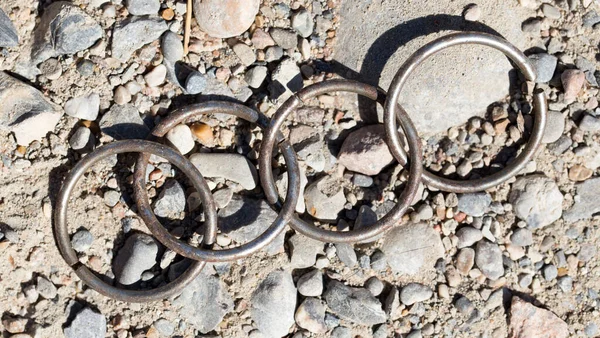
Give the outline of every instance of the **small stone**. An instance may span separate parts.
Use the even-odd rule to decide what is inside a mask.
[[[227,188],[223,189],[221,189],[213,193],[213,197],[215,201],[217,208],[220,209],[224,208],[228,205],[232,198],[234,193],[233,189]]]
[[[287,58],[282,60],[272,73],[271,78],[272,81],[268,87],[271,99],[281,99],[282,100],[287,98],[302,88],[304,84],[300,70],[293,58]]]
[[[477,266],[485,276],[491,280],[496,280],[504,275],[503,259],[502,252],[497,245],[486,240],[482,240],[477,244],[476,249],[476,257],[475,261]]]
[[[284,49],[279,46],[270,46],[272,47],[268,47],[265,51],[265,61],[270,62],[276,61],[281,59],[282,58],[284,54]]]
[[[458,242],[457,246],[459,249],[471,246],[481,240],[483,237],[481,230],[468,226],[459,229],[456,233],[456,235],[458,238]]]
[[[387,146],[384,129],[383,125],[370,125],[359,129],[353,132],[346,137],[340,151],[338,160],[341,165],[352,171],[369,176],[380,174],[381,170],[393,162],[393,158]]]
[[[254,50],[249,46],[243,43],[238,43],[232,47],[233,50],[240,60],[244,65],[248,66],[252,64],[256,61],[256,56]]]
[[[434,292],[427,286],[417,283],[410,283],[403,287],[400,293],[400,298],[402,303],[406,305],[411,305],[418,302],[422,302],[431,298]]]
[[[547,337],[560,338],[565,338],[569,337],[569,330],[568,325],[553,313],[547,310],[533,306],[532,304],[526,302],[513,295],[510,311],[509,336],[517,338]]]
[[[126,0],[125,3],[127,9],[130,14],[139,16],[146,15],[156,15],[160,8],[160,4],[159,0]]]
[[[258,176],[255,168],[246,157],[238,154],[212,153],[197,153],[192,155],[189,159],[199,170],[204,177],[213,178],[217,177],[226,179],[240,184],[245,190],[251,190],[255,188],[258,182]]]
[[[157,217],[176,217],[185,210],[186,200],[184,191],[181,185],[174,179],[168,179],[165,183],[159,196],[154,204],[153,210]]]
[[[509,196],[509,202],[512,204],[515,215],[521,219],[525,220],[530,228],[537,228],[547,226],[560,218],[562,214],[563,195],[554,181],[543,176],[537,175],[520,177],[513,185],[512,190]]]
[[[486,193],[469,193],[467,194],[460,194],[458,197],[458,211],[461,211],[468,215],[472,216],[477,217],[483,216],[488,209],[492,201],[491,196]]]
[[[69,144],[73,150],[89,150],[93,148],[94,144],[94,136],[89,128],[82,126],[78,127],[69,140]]]
[[[459,251],[456,257],[456,268],[462,275],[466,276],[472,268],[474,264],[475,255],[475,251],[470,248],[464,248]]]
[[[561,79],[565,94],[564,93],[565,100],[574,99],[576,98],[583,87],[585,83],[585,75],[582,71],[575,69],[570,69],[564,71],[561,76]]]
[[[335,245],[337,254],[341,262],[345,264],[349,268],[356,266],[357,262],[357,256],[354,250],[353,245],[346,243],[336,243]]]
[[[547,3],[544,3],[541,7],[544,16],[550,19],[556,20],[561,18],[561,14],[559,9]]]
[[[565,118],[560,112],[550,111],[549,110],[546,127],[542,141],[544,143],[552,143],[557,141],[562,135],[564,131],[565,127]]]
[[[0,47],[14,47],[18,45],[18,34],[13,24],[10,19],[2,9],[0,9]]]
[[[126,87],[122,86],[118,86],[115,90],[114,95],[114,100],[116,104],[121,105],[131,102],[132,97],[131,94]]]
[[[208,82],[205,75],[199,72],[195,71],[189,74],[186,80],[185,87],[188,94],[194,95],[202,93],[206,89]]]
[[[42,75],[43,75],[50,80],[57,80],[62,74],[62,68],[60,63],[59,60],[52,58],[49,59],[41,63],[38,67]]]
[[[38,277],[37,280],[37,284],[36,289],[39,295],[46,299],[54,299],[57,295],[57,288],[52,282],[47,279],[43,277]]]
[[[357,173],[353,175],[353,184],[359,187],[370,187],[372,186],[374,181],[372,177]]]
[[[294,268],[306,268],[311,266],[315,264],[317,254],[323,254],[323,243],[319,241],[312,239],[300,234],[296,234],[289,239],[291,255],[291,260],[290,265]]]
[[[266,336],[281,337],[287,335],[291,326],[294,324],[294,316],[297,298],[296,289],[291,274],[288,272],[277,270],[272,272],[264,279],[253,293],[250,302],[252,306],[251,312],[252,318],[259,330]]]
[[[323,274],[318,270],[313,270],[307,273],[306,273],[299,278],[297,283],[298,291],[300,294],[306,297],[317,297],[321,295],[323,291]]]
[[[113,29],[112,44],[112,56],[122,62],[126,62],[136,50],[147,44],[156,40],[168,29],[166,22],[162,19],[158,17],[140,16],[133,16],[116,23]]]
[[[372,293],[375,297],[379,296],[382,292],[385,286],[383,282],[376,277],[374,276],[370,278],[365,282],[364,287]]]
[[[147,85],[151,87],[157,87],[163,84],[165,81],[167,73],[167,69],[166,66],[161,64],[157,66],[144,76],[144,79]]]
[[[194,0],[193,5],[194,16],[200,29],[212,37],[219,38],[228,38],[240,35],[250,28],[259,10],[260,0]]]
[[[529,18],[522,23],[521,27],[522,31],[526,33],[539,34],[539,33],[541,29],[541,19],[537,18]]]
[[[70,99],[65,103],[64,109],[66,114],[70,116],[85,120],[92,121],[96,120],[98,116],[100,103],[100,96],[96,93],[90,93],[90,94]]]
[[[253,44],[255,48],[260,50],[270,46],[274,46],[275,42],[268,33],[261,29],[256,29],[253,34],[251,39]]]
[[[270,30],[270,34],[275,43],[284,49],[293,49],[296,47],[298,40],[296,33],[292,31],[280,28],[274,28]]]
[[[327,176],[325,176],[306,187],[304,196],[307,210],[310,215],[320,220],[327,221],[334,221],[337,219],[338,215],[344,208],[346,201],[342,188],[334,178]]]
[[[301,36],[305,38],[309,37],[312,33],[314,28],[314,24],[312,16],[308,11],[304,10],[300,10],[293,15],[291,19],[291,25],[294,30]]]
[[[120,193],[114,190],[109,190],[104,193],[104,201],[106,205],[112,208],[113,207],[117,204],[119,203],[121,197]]]
[[[106,319],[103,314],[98,313],[87,307],[84,308],[84,309],[77,313],[75,317],[69,326],[64,328],[64,334],[66,338],[79,338],[83,337],[90,338],[105,338],[107,331],[106,324]]]
[[[571,181],[580,182],[584,181],[591,177],[593,175],[593,171],[591,169],[587,168],[584,166],[578,164],[576,165],[575,165],[569,169],[569,178]]]
[[[585,114],[578,126],[580,130],[581,130],[585,132],[591,132],[596,133],[594,132],[600,131],[600,118],[597,118],[592,116],[588,114]]]
[[[158,252],[158,243],[151,236],[141,233],[136,233],[128,237],[123,247],[118,252],[113,264],[113,269],[117,281],[123,285],[132,285],[139,281],[143,272],[152,268],[156,263]]]
[[[565,212],[563,218],[566,222],[571,223],[584,219],[590,218],[595,214],[600,211],[600,203],[597,202],[597,194],[600,189],[600,178],[593,178],[576,185],[577,194],[575,198],[575,203],[570,209]]]
[[[573,281],[572,277],[568,276],[564,276],[559,278],[558,277],[557,284],[562,291],[566,293],[570,293],[572,291],[573,287]]]
[[[123,105],[113,105],[110,110],[103,115],[99,124],[101,130],[104,134],[108,135],[117,140],[126,139],[145,139],[149,133],[149,129],[141,118],[137,109],[132,104],[127,104]]]
[[[595,337],[598,333],[598,325],[594,323],[590,323],[585,327],[584,331],[587,337]]]
[[[325,315],[326,307],[323,301],[315,298],[306,298],[299,306],[295,314],[295,320],[298,325],[299,326],[313,333],[325,333],[328,329],[324,319]]]
[[[374,325],[386,322],[386,315],[379,300],[372,295],[369,291],[363,288],[351,288],[337,281],[333,280],[328,283],[327,289],[323,296],[330,310],[335,314],[341,318],[355,323],[361,325]]]
[[[533,280],[533,276],[532,274],[524,273],[519,275],[518,277],[519,279],[518,283],[521,288],[527,288],[531,285]]]
[[[478,21],[481,16],[481,10],[479,6],[475,4],[471,4],[466,7],[463,16],[466,21],[469,21],[474,22]]]
[[[267,67],[263,66],[255,66],[247,71],[245,75],[245,80],[251,88],[259,88],[267,77],[268,70]]]
[[[533,244],[533,236],[531,230],[530,230],[526,228],[520,228],[515,230],[514,230],[512,235],[510,236],[510,240],[513,245],[522,246],[529,246]]]
[[[169,320],[162,318],[156,321],[152,324],[162,336],[168,337],[172,336],[175,331],[175,327],[173,323],[172,324]]]
[[[168,31],[162,36],[161,43],[161,49],[164,57],[168,62],[174,63],[182,59],[184,55],[183,45],[178,34]]]
[[[595,245],[589,244],[586,244],[582,245],[578,254],[577,255],[577,259],[582,262],[587,262],[589,261],[596,256],[597,250]]]
[[[194,148],[195,144],[193,137],[192,132],[188,126],[184,124],[180,124],[172,128],[166,135],[167,140],[182,154],[186,154],[190,152]]]
[[[474,305],[468,298],[463,296],[464,297],[460,297],[455,303],[455,306],[459,311],[461,313],[468,316],[469,315],[475,310],[475,306]]]
[[[376,250],[372,255],[370,258],[370,265],[373,270],[378,271],[382,271],[386,269],[387,267],[387,259],[384,253],[378,250]]]
[[[337,326],[339,327],[336,327],[332,330],[330,338],[352,338],[352,333],[351,329],[341,326]]]
[[[92,244],[94,240],[94,236],[86,229],[81,229],[74,234],[71,239],[71,244],[74,250],[78,252],[84,252],[88,250]]]

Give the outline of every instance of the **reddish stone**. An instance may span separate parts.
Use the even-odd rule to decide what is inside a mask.
[[[565,338],[569,337],[569,330],[567,324],[552,312],[535,306],[517,297],[513,297],[510,312],[509,338]]]

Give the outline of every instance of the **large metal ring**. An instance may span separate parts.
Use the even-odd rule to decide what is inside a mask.
[[[196,260],[212,262],[223,262],[232,261],[246,257],[261,249],[273,241],[283,230],[292,217],[300,194],[300,170],[294,151],[287,141],[279,144],[287,164],[289,188],[287,192],[286,199],[277,217],[270,227],[258,237],[238,247],[221,250],[212,250],[208,248],[198,248],[181,241],[167,231],[157,219],[150,206],[147,192],[145,187],[146,183],[145,169],[149,160],[149,155],[141,153],[135,165],[134,180],[134,187],[138,209],[140,215],[153,235],[164,245],[182,256]],[[162,137],[170,130],[177,125],[192,122],[202,115],[214,113],[233,115],[253,123],[258,123],[261,128],[265,127],[268,122],[266,117],[243,105],[224,101],[212,101],[191,105],[174,111],[157,125],[152,132],[153,137]],[[210,237],[205,237],[204,244],[212,244],[215,240],[216,233],[211,233]],[[216,222],[216,215],[207,215],[206,219],[215,217],[211,222]],[[207,209],[214,210],[215,206],[211,204]],[[205,193],[210,194],[210,190],[206,187]]]
[[[424,61],[433,55],[449,47],[464,44],[476,44],[491,47],[502,52],[516,64],[528,81],[534,81],[536,76],[535,71],[525,55],[514,46],[502,38],[488,34],[475,32],[464,32],[451,34],[432,41],[419,49],[401,66],[390,85],[388,97],[384,107],[384,122],[391,152],[398,162],[402,165],[406,165],[408,159],[399,135],[396,122],[400,115],[406,114],[403,108],[398,104],[400,93],[412,72]],[[541,142],[546,125],[548,108],[546,98],[543,92],[538,92],[533,95],[534,111],[534,125],[529,141],[519,155],[501,171],[480,179],[465,181],[454,180],[440,177],[428,171],[423,172],[423,184],[445,191],[459,193],[469,193],[482,191],[498,185],[517,175],[532,158]],[[411,155],[411,161],[415,158]]]
[[[205,262],[193,262],[185,272],[172,282],[154,289],[144,290],[131,290],[118,288],[107,283],[80,262],[76,252],[72,247],[68,230],[67,215],[68,202],[74,188],[83,174],[96,163],[112,155],[123,153],[139,152],[148,153],[165,158],[176,166],[190,178],[197,190],[202,190],[206,184],[197,168],[178,152],[166,146],[153,142],[141,140],[125,140],[115,142],[97,149],[85,157],[75,165],[66,178],[58,195],[54,216],[54,224],[55,240],[63,258],[85,284],[100,293],[111,298],[127,302],[146,302],[162,300],[179,294],[186,285],[195,279],[205,265]],[[217,229],[216,217],[207,217],[207,224],[205,232],[205,237],[214,239]],[[213,208],[205,210],[208,215],[214,215],[217,211]],[[209,191],[208,199],[202,201],[209,205],[213,201]]]
[[[412,160],[409,167],[409,176],[406,187],[398,198],[398,202],[390,212],[375,223],[369,227],[343,232],[336,232],[323,229],[301,219],[296,214],[289,223],[293,229],[309,237],[320,241],[334,243],[342,243],[359,242],[371,239],[396,225],[400,224],[403,215],[413,202],[417,192],[423,170],[421,144],[415,127],[407,114],[399,113],[400,122],[408,141],[409,151]],[[261,183],[267,199],[271,203],[276,203],[279,198],[273,175],[272,162],[272,155],[279,130],[288,116],[309,99],[326,93],[339,91],[350,92],[381,102],[385,101],[385,94],[375,87],[355,81],[343,80],[330,80],[311,85],[301,90],[295,95],[289,98],[279,109],[275,114],[261,144],[259,163]]]

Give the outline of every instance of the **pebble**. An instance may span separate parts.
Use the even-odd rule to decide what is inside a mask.
[[[269,33],[275,43],[284,49],[293,49],[297,46],[298,40],[297,35],[293,31],[281,28],[272,28]]]
[[[130,14],[138,16],[147,15],[156,15],[160,8],[160,4],[159,0],[126,0],[125,3],[127,9]]]
[[[260,0],[247,0],[243,1],[233,0],[194,0],[193,5],[194,16],[200,29],[212,37],[219,38],[228,38],[240,35],[250,28],[259,10]]]
[[[298,292],[302,295],[306,297],[317,297],[321,295],[323,291],[323,274],[318,270],[311,270],[303,275],[299,278],[297,284]]]
[[[234,52],[240,60],[243,65],[248,66],[253,64],[256,60],[256,56],[254,50],[249,46],[243,43],[236,43],[232,48]]]
[[[355,288],[349,287],[337,281],[333,280],[328,283],[327,288],[323,296],[330,310],[336,315],[345,320],[361,325],[374,325],[386,322],[386,315],[382,308],[382,303],[367,290],[363,288]]]
[[[104,193],[104,201],[106,205],[112,208],[113,207],[120,201],[121,195],[120,193],[114,190],[109,190]]]
[[[18,45],[18,34],[13,24],[10,19],[2,9],[0,9],[0,47],[14,47]]]
[[[158,39],[164,32],[168,30],[168,26],[164,20],[158,17],[142,16],[133,16],[116,23],[113,29],[112,44],[112,57],[122,62],[128,61],[132,54],[141,47]]]
[[[378,271],[382,271],[386,269],[387,267],[387,259],[384,253],[379,250],[375,250],[375,252],[371,255],[370,260],[370,265],[373,270]]]
[[[469,315],[475,310],[475,306],[474,305],[467,297],[463,296],[456,300],[454,304],[458,311],[464,315]]]
[[[161,49],[165,60],[174,63],[182,59],[184,55],[184,51],[182,42],[180,39],[179,35],[171,31],[167,31],[167,32],[163,34],[161,41]]]
[[[355,267],[358,261],[356,253],[354,249],[353,245],[346,243],[336,243],[335,246],[337,255],[343,264],[350,268]]]
[[[577,259],[582,262],[587,262],[589,261],[596,256],[597,252],[596,246],[591,244],[585,244],[581,246],[580,250],[577,255]]]
[[[575,69],[570,69],[564,71],[561,76],[561,80],[565,94],[564,93],[565,100],[571,100],[576,98],[583,87],[585,83],[585,75],[582,71]]]
[[[530,230],[526,228],[520,228],[514,230],[512,235],[510,236],[510,240],[513,245],[522,246],[529,246],[533,244],[533,236],[531,230]]]
[[[400,295],[400,299],[403,304],[408,305],[412,305],[418,302],[422,302],[431,298],[434,292],[428,286],[417,283],[409,283],[401,289]]]
[[[357,173],[353,175],[353,181],[352,179],[353,184],[359,187],[365,187],[367,188],[372,186],[374,181],[372,177],[368,176]]]
[[[185,210],[186,202],[185,194],[182,186],[174,179],[168,179],[165,183],[154,205],[153,210],[156,216],[165,218],[172,217],[176,217]]]
[[[190,160],[199,170],[204,177],[213,178],[223,178],[240,184],[245,190],[253,190],[256,186],[258,182],[258,176],[255,168],[246,157],[238,154],[214,153],[196,153],[191,156]]]
[[[168,320],[164,318],[159,318],[161,319],[156,320],[152,325],[156,328],[161,335],[162,336],[168,337],[172,336],[175,331],[175,327],[173,323],[172,323]]]
[[[301,36],[305,38],[309,37],[312,33],[314,28],[314,24],[312,16],[308,11],[304,10],[300,10],[294,14],[291,18],[291,25],[294,30]]]
[[[590,218],[595,214],[600,211],[600,203],[597,202],[597,192],[600,191],[600,178],[592,178],[582,183],[578,183],[575,187],[576,187],[577,194],[575,198],[575,202],[572,207],[565,212],[563,218],[568,223],[572,223],[584,219]]]
[[[467,21],[475,22],[479,20],[481,16],[481,9],[478,5],[474,4],[471,4],[466,7],[463,14],[464,19]]]
[[[461,211],[470,216],[477,217],[483,216],[488,209],[492,201],[491,196],[486,193],[470,193],[466,194],[462,194],[458,195],[458,211]]]
[[[90,93],[90,94],[81,96],[74,98],[69,99],[65,104],[64,109],[65,113],[70,116],[78,118],[84,120],[93,121],[97,119],[99,111],[100,101],[100,96],[96,93]]]
[[[591,323],[587,325],[584,330],[585,334],[589,337],[595,337],[598,333],[598,325],[594,323]]]
[[[572,291],[573,287],[573,281],[572,277],[568,276],[564,276],[559,278],[558,277],[557,284],[562,291],[566,293],[570,293]]]
[[[38,67],[38,68],[43,76],[44,75],[47,79],[52,80],[57,80],[62,74],[62,68],[59,60],[52,58],[49,59],[41,63]]]
[[[88,250],[94,241],[94,237],[91,232],[86,229],[80,229],[72,236],[71,240],[71,244],[74,250],[78,252],[84,252]]]
[[[548,114],[546,127],[543,138],[542,137],[542,142],[546,144],[556,142],[562,135],[564,131],[565,127],[565,119],[562,113],[554,111],[549,111]]]
[[[250,87],[255,88],[259,88],[267,77],[268,70],[266,66],[255,66],[247,71],[245,74],[244,78]]]
[[[569,328],[567,324],[552,312],[535,306],[513,295],[510,310],[509,321],[509,332],[511,332],[511,337],[520,338],[524,338],[540,336],[546,337],[563,338],[569,337]]]
[[[268,47],[265,51],[265,61],[270,62],[276,61],[281,59],[282,58],[284,54],[284,50],[279,46],[270,46],[272,47]]]
[[[352,338],[352,330],[349,328],[341,326],[339,326],[334,328],[331,332],[331,334],[330,338]]]
[[[290,250],[291,254],[290,265],[294,268],[307,268],[313,266],[316,261],[316,256],[323,253],[323,243],[319,241],[309,238],[301,234],[294,234],[289,240]]]
[[[208,86],[208,82],[206,77],[207,76],[199,72],[195,71],[190,73],[186,79],[185,88],[188,94],[194,95],[202,93]]]
[[[346,199],[341,185],[339,185],[336,179],[329,176],[324,176],[306,187],[304,196],[307,210],[310,215],[320,220],[327,221],[335,221],[337,218],[339,213],[343,210],[346,203]]]
[[[401,274],[414,275],[420,272],[429,270],[433,268],[437,259],[443,257],[445,251],[439,233],[425,223],[408,223],[401,227],[395,228],[385,235],[381,250],[385,255],[387,262],[394,273]],[[422,243],[428,243],[428,245],[422,245]]]
[[[115,89],[114,94],[114,100],[116,104],[121,105],[131,102],[132,96],[128,89],[124,86],[119,86]]]
[[[600,118],[594,117],[588,114],[585,114],[578,126],[580,130],[581,130],[585,132],[595,132],[600,131]]]
[[[57,295],[57,289],[55,285],[50,281],[47,279],[43,277],[38,277],[37,280],[36,290],[38,294],[44,298],[49,300],[54,299]]]
[[[349,170],[368,176],[378,175],[385,167],[392,163],[394,159],[390,152],[386,142],[385,131],[383,125],[378,124],[363,127],[349,134],[342,145],[338,158],[338,162]]]
[[[165,81],[167,73],[167,69],[165,65],[162,64],[157,66],[145,75],[144,74],[144,79],[146,83],[149,87],[157,87],[163,84]]]
[[[101,313],[98,313],[87,307],[86,307],[77,313],[69,326],[64,328],[64,334],[66,338],[79,338],[83,337],[90,338],[104,338],[107,332],[106,319]]]
[[[459,251],[456,257],[456,268],[462,275],[466,276],[472,268],[474,264],[475,255],[475,251],[470,248],[464,248]]]
[[[535,33],[539,34],[541,27],[542,20],[538,18],[530,18],[523,22],[521,28],[523,32],[535,34]]]
[[[536,71],[536,83],[545,83],[549,82],[552,78],[554,74],[557,64],[558,58],[552,55],[545,53],[540,53],[536,54],[533,54],[528,57],[532,65]]]
[[[512,190],[509,196],[509,202],[513,205],[513,209],[516,216],[527,222],[528,226],[533,229],[547,226],[560,218],[562,214],[563,195],[554,181],[541,175],[532,175],[519,178],[513,185]]]
[[[293,58],[286,58],[280,62],[271,75],[271,82],[268,87],[271,99],[277,99],[281,98],[281,100],[286,99],[294,93],[301,89],[304,85],[300,70]]]
[[[541,7],[544,16],[550,19],[556,20],[561,18],[561,13],[559,9],[547,3],[543,3]]]
[[[127,238],[123,247],[118,252],[113,264],[113,270],[117,281],[123,285],[132,285],[139,281],[143,272],[152,268],[156,263],[158,252],[158,243],[151,236],[141,233],[135,233]]]
[[[294,325],[294,316],[297,298],[297,291],[294,285],[291,273],[279,270],[272,272],[264,279],[253,293],[251,297],[251,316],[257,327],[265,336],[281,337],[287,335],[291,326]]]
[[[222,321],[226,314],[232,311],[234,305],[233,300],[227,289],[225,283],[221,281],[219,277],[202,273],[197,277],[184,288],[180,296],[173,301],[173,305],[181,308],[178,312],[178,316],[182,317],[192,327],[202,333],[207,333],[217,328]]]
[[[217,208],[220,209],[224,208],[228,205],[232,198],[234,193],[233,189],[228,188],[224,188],[217,191],[213,193],[213,197],[215,201]]]
[[[471,246],[481,240],[483,237],[481,230],[468,226],[460,228],[456,233],[457,238],[458,236],[458,242],[457,246],[459,249]]]
[[[380,295],[382,292],[385,286],[383,282],[377,278],[378,277],[373,276],[366,281],[364,285],[365,288],[370,291],[372,295],[376,297]]]
[[[255,48],[261,50],[267,48],[265,47],[274,46],[275,42],[270,35],[270,34],[261,29],[256,29],[253,34],[251,40]]]
[[[306,298],[299,306],[295,314],[295,320],[298,326],[313,333],[320,334],[327,332],[328,328],[325,322],[325,317],[326,307],[323,301],[316,298]]]
[[[195,144],[193,137],[192,132],[188,126],[184,124],[181,124],[174,127],[166,133],[166,137],[170,144],[176,148],[180,153],[184,155],[188,153],[194,148]]]
[[[141,118],[137,109],[132,104],[127,104],[123,105],[113,105],[108,112],[104,113],[99,123],[102,133],[108,135],[117,140],[126,139],[145,139],[150,131]]]
[[[497,245],[486,240],[481,240],[476,247],[476,256],[475,261],[477,266],[485,276],[491,280],[497,280],[504,275],[503,258],[502,252]]]
[[[89,128],[82,126],[77,128],[69,140],[69,144],[73,150],[90,150],[94,145],[94,136]]]

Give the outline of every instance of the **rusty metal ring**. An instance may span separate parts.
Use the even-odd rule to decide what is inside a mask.
[[[211,262],[223,262],[232,261],[246,257],[256,252],[270,243],[284,230],[286,225],[291,219],[300,194],[300,169],[294,152],[288,142],[284,142],[279,145],[287,164],[289,188],[286,197],[286,202],[282,205],[278,216],[268,229],[258,237],[238,247],[221,250],[212,250],[208,248],[201,248],[195,247],[181,241],[167,231],[160,223],[150,207],[148,196],[145,187],[146,180],[145,171],[150,156],[141,152],[135,165],[134,180],[134,189],[139,213],[153,235],[164,245],[182,256],[196,260]],[[152,135],[159,138],[164,136],[170,130],[177,125],[184,123],[190,123],[202,115],[215,113],[232,115],[257,124],[263,129],[268,123],[268,119],[254,110],[241,104],[223,101],[212,101],[183,107],[172,112],[153,129]],[[205,237],[205,244],[215,243],[216,231],[213,236]],[[216,215],[207,215],[207,220],[211,217],[211,222],[217,222]],[[215,210],[215,205],[211,204],[208,209]],[[206,186],[206,193],[211,194]]]
[[[324,242],[339,243],[360,242],[371,239],[394,226],[400,224],[402,217],[415,198],[421,179],[423,169],[421,147],[421,143],[415,127],[407,114],[399,113],[399,118],[407,139],[411,158],[416,160],[410,162],[409,171],[409,176],[406,187],[398,198],[398,202],[390,212],[374,224],[368,227],[345,232],[336,232],[323,229],[301,219],[295,214],[290,223],[291,227],[308,237]],[[278,110],[273,117],[261,144],[259,163],[261,183],[267,199],[272,204],[277,203],[279,196],[276,188],[271,165],[275,143],[278,139],[278,132],[287,117],[307,100],[322,94],[339,91],[350,92],[381,102],[385,100],[385,93],[373,86],[354,81],[344,80],[329,80],[306,87],[288,99]]]
[[[432,41],[419,49],[400,67],[393,80],[388,91],[389,95],[384,107],[384,122],[391,152],[401,165],[406,165],[408,159],[399,135],[396,122],[400,115],[406,115],[405,110],[398,104],[400,93],[412,72],[424,61],[433,55],[449,47],[464,44],[476,44],[491,47],[502,52],[515,63],[528,81],[534,81],[536,76],[535,71],[525,55],[517,48],[502,38],[488,34],[475,32],[463,32],[448,35]],[[548,106],[544,92],[536,92],[533,97],[534,109],[534,124],[532,132],[527,144],[518,156],[502,170],[486,177],[476,180],[462,181],[449,179],[438,176],[428,171],[423,172],[423,184],[445,191],[459,193],[469,193],[482,191],[498,185],[517,175],[533,157],[542,139],[546,125]],[[411,162],[414,157],[410,155]]]
[[[204,182],[199,172],[187,159],[171,148],[157,143],[141,140],[125,140],[115,142],[97,149],[85,157],[74,166],[65,179],[57,198],[54,214],[54,224],[55,240],[63,258],[67,264],[73,268],[75,272],[84,283],[101,294],[117,300],[128,302],[146,302],[162,300],[176,295],[199,274],[205,265],[205,262],[194,262],[185,272],[172,282],[154,289],[144,290],[131,290],[118,288],[109,284],[80,262],[76,252],[72,247],[68,230],[67,215],[68,202],[74,188],[83,174],[96,163],[109,156],[122,153],[147,152],[166,159],[175,165],[191,179],[196,189],[202,189],[200,184]],[[206,237],[214,237],[217,230],[216,217],[214,218],[207,218]],[[212,195],[209,194],[207,202],[212,201]]]

